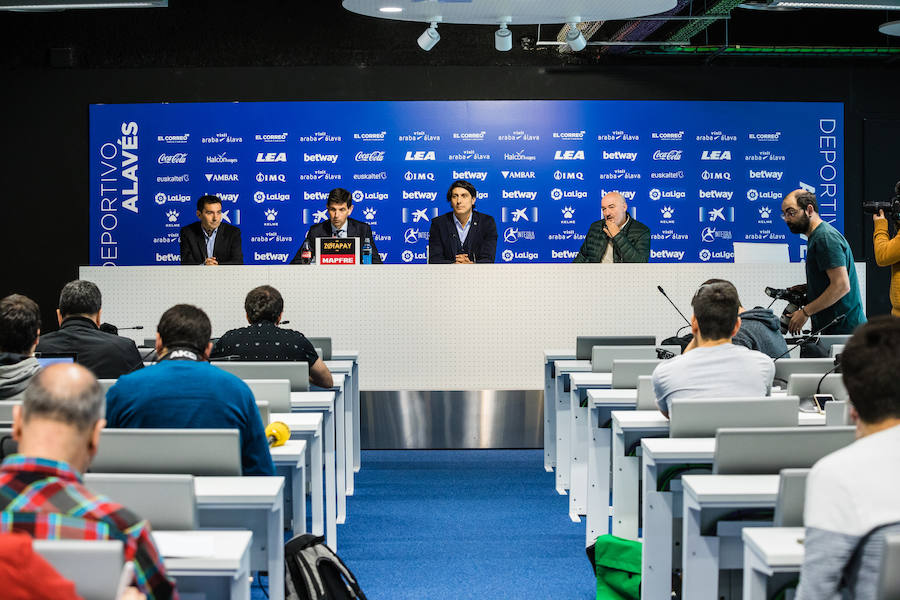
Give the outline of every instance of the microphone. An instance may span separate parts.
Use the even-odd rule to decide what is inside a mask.
[[[657,288],[662,295],[666,298],[673,307],[684,320],[690,326],[690,322],[678,308],[675,304],[669,297],[660,285],[658,285]]]
[[[279,326],[284,325],[290,324],[290,321],[288,320],[283,320],[278,323]]]
[[[229,355],[210,358],[210,362],[229,361],[234,361],[242,359],[241,355],[232,354],[234,355]]]
[[[144,329],[144,326],[143,326],[137,325],[139,326],[119,327],[118,326],[118,330],[122,331],[123,330],[140,330]]]
[[[809,332],[809,335],[801,337],[798,342],[789,347],[787,351],[783,353],[774,359],[773,362],[778,360],[789,354],[791,350],[809,341],[819,335],[823,331],[833,325],[845,319],[846,317],[846,313],[839,315],[827,324],[817,330]]]
[[[290,438],[291,432],[288,426],[284,422],[276,421],[269,424],[265,429],[268,443],[270,448],[281,446],[285,444]]]

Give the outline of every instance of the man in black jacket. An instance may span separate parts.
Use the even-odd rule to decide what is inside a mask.
[[[628,215],[625,198],[619,192],[609,192],[601,199],[601,208],[604,219],[592,223],[580,250],[574,259],[574,263],[593,262],[616,263],[649,263],[650,247],[650,229]]]
[[[223,222],[222,206],[221,199],[213,195],[206,195],[198,198],[197,209],[198,221],[180,229],[180,252],[182,265],[211,265],[228,264],[243,265],[241,241],[241,232],[239,228]]]
[[[494,263],[498,234],[494,219],[489,215],[474,211],[474,206],[478,193],[472,184],[464,180],[457,180],[452,183],[447,193],[447,199],[451,205],[452,211],[439,216],[432,221],[429,234],[429,264],[461,264]]]
[[[93,282],[76,280],[65,285],[61,292],[57,312],[60,327],[58,331],[42,335],[37,346],[37,352],[55,353],[62,352],[75,352],[77,362],[89,369],[99,379],[116,379],[120,376],[142,368],[143,362],[134,342],[130,339],[117,336],[100,330],[101,292]]]
[[[381,264],[382,260],[377,250],[372,230],[369,224],[349,217],[353,210],[353,202],[351,193],[347,190],[342,188],[335,188],[329,192],[326,206],[329,215],[329,219],[313,225],[309,230],[304,241],[309,241],[311,250],[315,253],[315,241],[319,238],[342,237],[346,238],[351,237],[359,239],[360,251],[367,238],[370,242],[372,247],[372,264]],[[290,264],[301,264],[302,245],[292,260]]]

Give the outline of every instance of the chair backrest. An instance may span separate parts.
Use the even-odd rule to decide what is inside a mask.
[[[155,348],[156,338],[154,337],[152,338],[144,338],[142,342],[141,347],[146,348]]]
[[[269,403],[269,410],[273,413],[282,413],[291,412],[291,396],[290,381],[286,379],[245,379],[245,383],[249,386],[257,402],[261,401],[265,401]]]
[[[104,395],[105,396],[108,391],[117,381],[117,379],[99,379],[98,382]]]
[[[618,389],[637,389],[638,377],[644,375],[652,375],[653,371],[656,367],[662,361],[658,359],[631,359],[619,360],[617,359],[613,361],[611,387]]]
[[[258,409],[263,426],[266,427],[270,422],[270,406],[268,401],[262,400],[256,400],[256,404]]]
[[[787,394],[791,395],[795,395],[801,398],[810,398],[815,394],[818,386],[819,393],[826,394],[831,394],[837,400],[846,401],[849,397],[843,382],[842,375],[837,373],[832,373],[824,376],[824,380],[822,374],[800,373],[792,373],[789,377],[787,387]]]
[[[239,433],[238,429],[103,429],[101,434],[98,452],[92,461],[89,471],[97,473],[142,473],[183,474],[218,476],[237,476],[242,475]]]
[[[850,405],[848,401],[834,401],[826,403],[825,408],[826,426],[845,426],[852,425],[849,409]]]
[[[591,356],[592,372],[599,373],[607,373],[612,371],[613,361],[617,359],[621,360],[628,359],[657,359],[657,346],[653,345],[634,345],[630,346],[593,346]],[[680,354],[681,350],[679,346],[660,346],[660,348],[667,350],[676,354]]]
[[[647,346],[656,344],[656,340],[655,336],[576,336],[576,360],[590,360],[593,346],[618,346],[641,345]]]
[[[790,468],[780,470],[778,497],[776,501],[773,526],[778,527],[802,527],[807,477],[810,469],[806,468]]]
[[[670,417],[669,436],[673,438],[684,437],[714,437],[718,429],[725,427],[792,427],[798,425],[799,398],[795,396],[784,397],[722,398],[693,398],[671,399],[669,419]]]
[[[286,379],[290,381],[290,391],[309,391],[309,366],[307,362],[279,361],[262,361],[258,362],[248,361],[220,361],[215,363],[216,366],[245,380],[254,379]]]
[[[884,539],[884,546],[876,596],[876,600],[897,600],[900,596],[900,532],[895,533],[886,533]]]
[[[791,374],[798,373],[818,373],[820,376],[835,367],[833,358],[785,358],[774,361],[775,369],[774,378],[776,382],[788,382]]]
[[[653,410],[657,409],[655,391],[652,384],[652,375],[642,375],[638,377],[637,394],[636,410]]]
[[[87,473],[85,477],[85,486],[93,492],[104,495],[124,506],[137,515],[149,521],[154,530],[192,530],[198,528],[197,507],[193,475],[186,474],[157,474]]]
[[[308,337],[308,339],[312,345],[316,348],[320,358],[327,361],[332,359],[332,341],[331,337]]]
[[[121,540],[43,540],[35,539],[32,543],[33,549],[55,568],[58,573],[75,584],[77,594],[85,600],[110,600],[116,598],[124,563],[123,544]]]
[[[785,468],[809,468],[820,458],[852,443],[855,438],[855,427],[823,427],[804,426],[800,427],[754,428],[722,428],[717,431],[713,471],[719,474],[776,474]]]
[[[831,334],[829,335],[822,335],[818,336],[818,341],[820,345],[824,347],[826,351],[830,350],[832,346],[836,344],[845,345],[853,335],[851,334]]]
[[[0,423],[11,424],[13,419],[12,415],[14,406],[22,406],[22,400],[5,400],[0,402]]]
[[[845,344],[833,344],[830,349],[830,357],[834,358],[842,354]]]

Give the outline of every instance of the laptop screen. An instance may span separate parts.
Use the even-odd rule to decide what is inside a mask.
[[[46,352],[42,353],[36,353],[35,356],[42,369],[52,364],[61,363],[72,363],[76,362],[76,353],[49,353]]]

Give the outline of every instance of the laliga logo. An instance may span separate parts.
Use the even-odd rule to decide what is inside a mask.
[[[700,251],[699,256],[700,259],[705,262],[709,261],[711,257],[711,253],[709,249],[704,249]]]
[[[502,258],[505,262],[511,262],[514,256],[513,251],[509,249],[505,249],[501,254]]]
[[[160,192],[155,195],[155,201],[158,205],[162,205],[165,204],[166,200],[166,196],[164,193]]]
[[[662,195],[661,190],[657,189],[659,188],[655,188],[650,190],[649,195],[650,199],[656,201],[660,199]]]
[[[747,193],[747,199],[750,201],[754,201],[758,199],[759,195],[758,191],[754,189],[750,189]]]
[[[253,198],[256,203],[263,203],[265,200],[265,195],[262,191],[258,191],[254,194]]]
[[[411,262],[414,258],[414,253],[410,250],[406,250],[402,252],[401,257],[404,262]]]
[[[354,190],[351,195],[354,202],[358,202],[363,200],[364,199],[364,195],[362,191],[360,190]]]
[[[419,228],[408,228],[404,234],[404,239],[405,243],[409,244],[413,244],[417,242],[420,234]]]
[[[563,194],[562,190],[558,188],[554,188],[551,192],[551,198],[554,200],[558,200],[562,199],[563,195]]]

